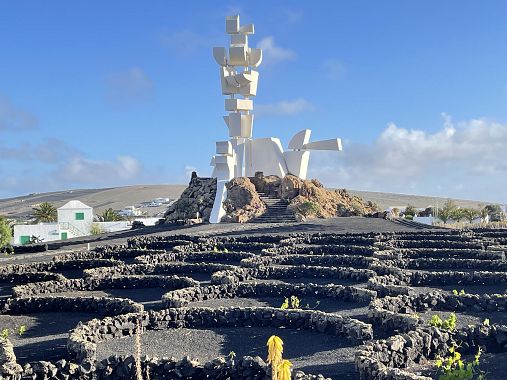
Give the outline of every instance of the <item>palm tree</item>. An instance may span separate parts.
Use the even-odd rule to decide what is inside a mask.
[[[119,215],[117,211],[116,211],[111,208],[107,208],[109,209],[104,210],[100,218],[103,222],[118,221],[123,220],[123,218]]]
[[[44,202],[40,204],[39,205],[39,206],[34,208],[33,216],[35,217],[37,223],[44,222],[48,223],[57,221],[57,210],[53,205],[48,202]]]

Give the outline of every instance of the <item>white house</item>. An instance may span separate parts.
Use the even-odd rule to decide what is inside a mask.
[[[142,216],[142,210],[139,209],[134,206],[127,206],[118,212],[118,214],[124,217]]]
[[[97,224],[103,232],[114,232],[131,229],[133,221],[93,222],[93,208],[77,200],[73,200],[68,202],[57,210],[57,222],[51,223],[43,223],[32,225],[15,225],[12,244],[17,245],[28,244],[33,236],[45,243],[50,241],[63,240],[90,235],[92,224]],[[160,218],[136,218],[135,221],[141,221],[146,226],[153,226]],[[127,208],[131,211],[141,211],[134,208]]]
[[[89,235],[91,226],[93,221],[93,208],[77,200],[73,200],[68,202],[57,210],[57,222],[51,223],[42,223],[34,225],[14,225],[14,231],[13,244],[27,244],[33,235],[45,242],[59,240],[64,240],[71,238]]]
[[[60,231],[61,239],[64,240],[71,237],[76,237],[89,235],[91,226],[93,222],[93,208],[77,200],[71,200],[61,207],[57,209],[58,219],[58,223],[60,227]]]

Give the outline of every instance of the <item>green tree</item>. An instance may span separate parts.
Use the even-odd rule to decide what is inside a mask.
[[[417,210],[414,206],[410,205],[407,205],[406,209],[405,207],[404,215],[407,216],[411,216],[413,217],[417,215]]]
[[[39,206],[34,208],[33,216],[35,217],[37,223],[43,222],[46,223],[56,222],[57,220],[57,209],[53,205],[48,202],[44,202],[40,204],[39,205]]]
[[[457,209],[457,205],[451,200],[447,200],[439,211],[438,213],[438,217],[446,224],[448,220],[452,218]]]
[[[489,215],[491,221],[500,221],[504,218],[501,217],[503,216],[501,207],[497,204],[489,204],[484,207],[485,214]]]
[[[480,211],[476,209],[470,208],[464,208],[463,210],[462,208],[462,213],[463,217],[469,221],[471,224],[473,221],[473,220],[481,215]]]
[[[12,230],[7,219],[2,216],[0,216],[0,249],[2,249],[5,247],[9,246],[12,238]]]
[[[466,218],[465,212],[464,209],[460,208],[455,208],[451,213],[451,214],[450,218],[457,222],[459,222],[464,219]]]
[[[100,219],[105,222],[118,221],[123,220],[122,216],[118,214],[119,213],[111,208],[107,208],[109,209],[104,210],[102,214]]]

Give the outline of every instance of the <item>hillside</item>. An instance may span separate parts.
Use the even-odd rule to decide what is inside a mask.
[[[6,199],[0,199],[0,214],[12,218],[22,218],[31,214],[33,207],[42,202],[51,202],[58,208],[69,200],[77,199],[94,208],[94,213],[99,213],[108,208],[121,209],[127,206],[136,205],[150,201],[155,198],[162,197],[173,199],[177,199],[187,185],[137,185],[123,187],[96,189],[80,189],[46,193],[40,193]],[[447,199],[442,198],[426,196],[347,190],[352,194],[376,203],[383,209],[392,206],[403,206],[409,204],[419,207],[442,205]],[[457,204],[463,207],[477,207],[486,203],[470,200],[455,200]],[[163,212],[168,207],[164,205],[159,207],[147,207],[143,209],[152,217]]]

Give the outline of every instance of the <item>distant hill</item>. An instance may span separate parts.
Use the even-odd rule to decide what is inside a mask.
[[[42,202],[49,202],[59,207],[70,200],[76,199],[94,208],[94,213],[99,214],[108,207],[118,210],[128,206],[139,205],[143,202],[147,202],[160,197],[177,199],[186,187],[186,185],[137,185],[123,187],[96,189],[85,189],[69,190],[46,193],[40,193],[6,199],[0,199],[0,215],[18,219],[29,216],[32,212],[33,207]],[[347,190],[351,193],[376,203],[383,209],[392,206],[405,206],[410,204],[416,207],[437,206],[442,204],[448,199],[435,197],[387,193]],[[479,205],[484,206],[486,202],[467,200],[454,200],[462,207],[471,207],[475,208]],[[151,216],[159,215],[164,212],[167,206],[151,207],[142,208]]]
[[[70,200],[76,199],[94,208],[94,213],[99,214],[104,210],[108,208],[119,210],[127,206],[139,205],[144,202],[148,202],[156,198],[164,198],[177,199],[186,187],[186,185],[138,185],[114,188],[69,190],[47,193],[39,193],[7,199],[0,199],[0,214],[12,218],[22,218],[30,215],[34,206],[43,202],[49,202],[53,204],[58,208]],[[165,211],[168,206],[164,205],[159,207],[147,207],[142,209],[150,216],[154,216]]]

